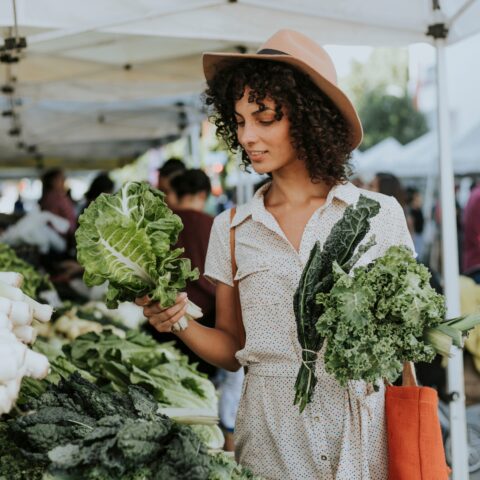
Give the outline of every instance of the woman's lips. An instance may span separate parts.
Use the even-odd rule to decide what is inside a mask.
[[[262,159],[268,151],[264,150],[251,150],[247,151],[249,158],[253,161],[258,161]]]

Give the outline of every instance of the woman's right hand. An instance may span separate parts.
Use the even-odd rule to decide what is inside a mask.
[[[143,313],[153,327],[160,332],[172,332],[172,326],[180,320],[186,314],[188,300],[186,292],[182,292],[177,295],[176,302],[173,306],[166,308],[162,308],[159,302],[152,302],[148,296],[135,299],[135,303],[143,308]]]

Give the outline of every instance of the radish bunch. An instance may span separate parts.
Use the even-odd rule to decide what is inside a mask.
[[[0,272],[0,415],[9,412],[17,399],[22,379],[25,376],[41,379],[47,375],[49,370],[48,360],[45,356],[31,350],[26,345],[35,342],[36,332],[31,325],[34,318],[40,321],[45,322],[50,320],[53,310],[49,305],[41,304],[24,294],[20,288],[23,282],[23,276],[17,273],[9,272]]]

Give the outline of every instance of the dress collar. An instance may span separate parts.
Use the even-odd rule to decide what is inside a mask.
[[[264,203],[264,195],[272,182],[268,182],[257,190],[251,200],[243,205],[238,206],[232,222],[232,227],[238,226],[250,217],[254,220],[267,224],[271,223],[272,215],[266,209]],[[347,182],[342,184],[338,184],[331,188],[328,194],[325,202],[323,206],[319,208],[319,211],[323,211],[336,199],[341,201],[348,205],[356,203],[360,195],[360,190],[350,182]]]

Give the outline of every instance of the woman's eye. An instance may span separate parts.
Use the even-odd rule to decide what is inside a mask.
[[[265,125],[270,125],[275,121],[271,120],[260,120],[260,124]]]
[[[242,127],[244,126],[244,122],[236,122],[236,124],[237,128]]]

